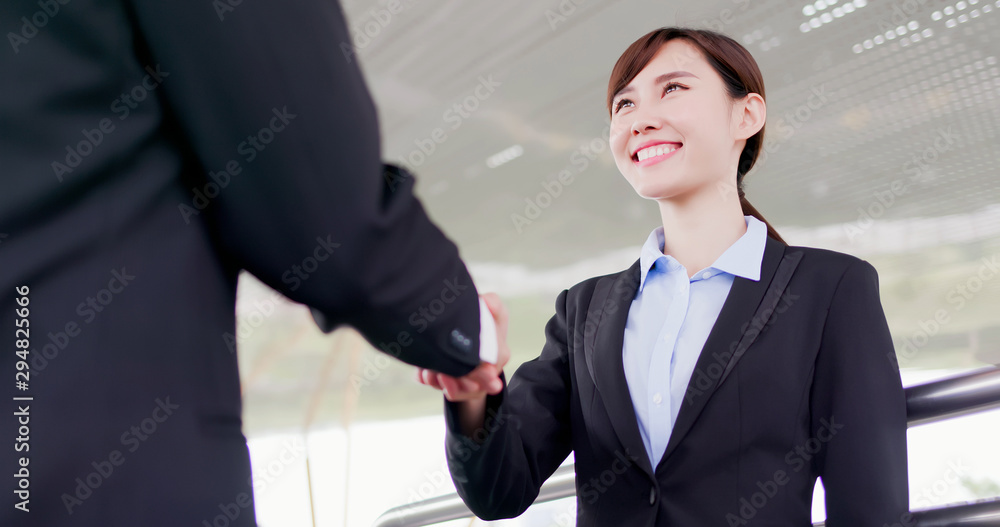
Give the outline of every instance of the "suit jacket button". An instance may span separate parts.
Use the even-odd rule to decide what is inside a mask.
[[[458,329],[453,329],[450,335],[450,341],[453,346],[463,352],[472,352],[471,347],[472,341],[468,338]]]
[[[649,501],[650,505],[654,505],[655,503],[656,497],[655,488],[651,488],[650,492]]]

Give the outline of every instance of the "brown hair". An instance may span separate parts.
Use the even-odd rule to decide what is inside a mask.
[[[733,99],[741,99],[749,93],[756,93],[765,98],[763,77],[755,60],[745,48],[733,39],[720,33],[708,30],[673,27],[664,27],[648,33],[631,44],[619,58],[612,71],[608,86],[607,103],[609,115],[614,97],[619,91],[627,86],[652,59],[665,43],[676,38],[683,38],[700,50],[708,62],[723,80],[728,94]],[[739,159],[736,178],[739,198],[744,215],[751,215],[766,224],[768,236],[786,244],[775,230],[749,202],[745,196],[743,185],[743,178],[756,162],[763,145],[764,125],[758,132],[747,140]]]

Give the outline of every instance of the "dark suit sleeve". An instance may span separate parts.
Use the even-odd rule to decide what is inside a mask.
[[[893,343],[880,301],[877,271],[868,261],[856,260],[845,271],[836,289],[829,310],[817,359],[811,398],[812,442],[818,441],[822,448],[813,461],[823,482],[826,501],[827,527],[881,527],[885,525],[909,525],[907,457],[907,422],[905,398],[897,365],[892,359]],[[813,447],[807,442],[803,447],[809,452]]]
[[[448,464],[458,492],[469,508],[481,519],[511,518],[521,514],[533,503],[543,482],[558,468],[571,451],[570,410],[571,385],[567,346],[566,295],[565,289],[557,298],[555,315],[549,320],[545,328],[546,341],[540,356],[521,365],[501,394],[487,397],[487,416],[483,428],[474,433],[471,440],[460,432],[455,403],[445,402],[447,429],[446,447]]]
[[[339,3],[298,0],[275,2],[242,2],[229,9],[230,2],[131,0],[130,6],[138,52],[163,79],[155,91],[167,106],[165,121],[199,166],[189,171],[177,217],[186,222],[207,221],[217,233],[224,254],[232,266],[245,269],[291,299],[312,307],[327,332],[342,323],[356,327],[374,347],[390,352],[406,362],[453,375],[463,375],[478,364],[479,315],[478,294],[454,244],[432,223],[413,194],[413,177],[392,167],[383,173],[376,111],[360,71]]]

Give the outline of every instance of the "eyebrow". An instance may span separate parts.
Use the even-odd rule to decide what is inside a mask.
[[[675,78],[688,76],[698,78],[696,75],[686,71],[676,71],[663,74],[654,79],[654,84],[659,85]],[[613,96],[613,100],[622,95],[634,91],[633,87],[629,85],[620,90]]]

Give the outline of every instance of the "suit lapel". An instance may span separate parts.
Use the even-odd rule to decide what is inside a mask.
[[[722,383],[760,332],[756,329],[765,323],[773,311],[801,257],[801,252],[784,253],[786,245],[767,237],[759,282],[737,276],[698,358],[667,447],[660,461],[661,466],[690,429],[710,397]],[[641,438],[625,376],[622,353],[627,316],[640,282],[640,263],[637,259],[630,268],[616,275],[605,277],[598,282],[588,311],[584,333],[584,350],[588,368],[609,416],[616,435],[630,457],[653,478],[654,474]],[[759,326],[750,322],[760,319]]]
[[[801,257],[801,252],[785,253],[785,246],[773,238],[767,237],[759,282],[737,276],[700,354],[690,380],[667,446],[658,466],[663,464],[691,428],[709,399],[759,334],[759,327],[765,324],[782,294]]]
[[[625,376],[622,351],[625,327],[629,310],[638,288],[640,277],[639,266],[641,262],[637,260],[628,270],[601,279],[596,286],[587,316],[584,335],[584,349],[588,367],[610,419],[616,435],[626,451],[627,455],[653,477],[653,471],[640,434]]]

